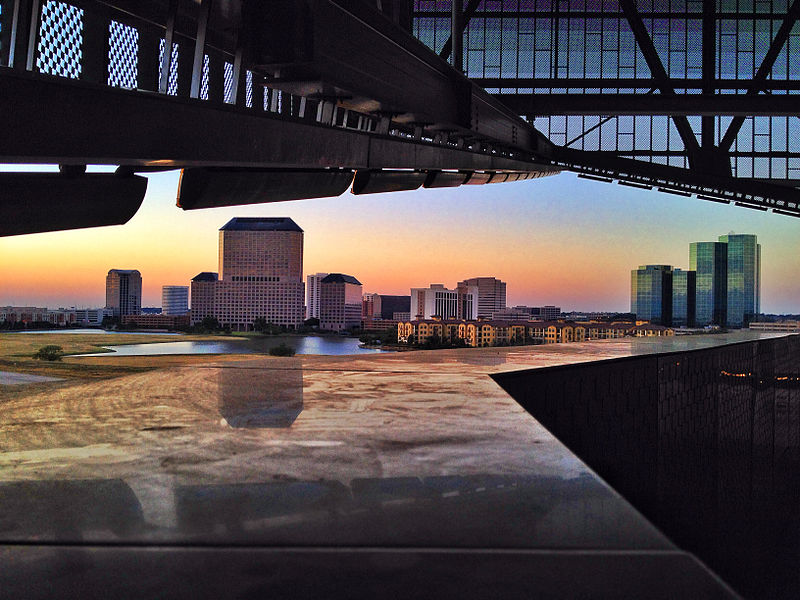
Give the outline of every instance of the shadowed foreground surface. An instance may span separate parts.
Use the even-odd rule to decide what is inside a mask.
[[[13,597],[69,596],[73,590],[119,597],[183,596],[202,597],[324,596],[363,597],[392,594],[414,597],[707,597],[733,597],[731,590],[691,555],[676,547],[499,387],[490,374],[732,343],[736,337],[707,336],[693,339],[609,341],[557,346],[403,353],[370,356],[265,358],[178,367],[19,395],[4,400],[0,428],[0,590]]]

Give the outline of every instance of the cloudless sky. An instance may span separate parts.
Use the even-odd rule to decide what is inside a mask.
[[[284,216],[293,218],[305,231],[304,272],[343,272],[359,278],[366,293],[409,294],[409,289],[439,282],[451,288],[462,278],[493,275],[507,282],[508,306],[554,304],[566,310],[630,310],[630,270],[641,264],[668,264],[687,269],[689,242],[712,241],[729,232],[757,234],[762,247],[762,311],[777,313],[800,312],[800,219],[699,200],[580,179],[570,173],[531,181],[358,196],[349,193],[333,198],[182,212],[175,204],[178,172],[150,174],[145,204],[127,225],[0,238],[0,305],[99,307],[105,304],[105,275],[110,268],[139,269],[143,279],[143,306],[161,306],[161,285],[188,285],[192,277],[202,271],[217,271],[218,229],[234,216]]]

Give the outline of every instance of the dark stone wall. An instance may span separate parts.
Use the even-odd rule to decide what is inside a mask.
[[[800,335],[697,350],[627,358],[495,375],[496,381],[542,424],[676,542],[679,546],[697,554],[744,594],[753,597],[800,597],[800,500],[800,459]]]

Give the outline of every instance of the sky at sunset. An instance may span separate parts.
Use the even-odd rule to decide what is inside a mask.
[[[507,282],[508,304],[556,304],[567,310],[629,311],[630,270],[640,264],[656,263],[688,268],[688,244],[693,241],[712,241],[729,232],[757,234],[762,247],[762,311],[776,313],[800,312],[800,219],[671,195],[584,180],[570,173],[526,182],[358,196],[347,193],[338,198],[300,201],[185,212],[175,207],[178,172],[149,174],[148,192],[142,207],[128,224],[121,226],[0,238],[0,305],[14,305],[98,307],[105,304],[105,275],[110,268],[139,269],[143,279],[143,306],[161,306],[161,285],[187,285],[196,273],[217,270],[217,230],[234,216],[288,216],[305,230],[304,273],[341,272],[356,276],[363,284],[363,291],[407,295],[410,288],[441,282],[450,288],[463,278],[493,275]]]

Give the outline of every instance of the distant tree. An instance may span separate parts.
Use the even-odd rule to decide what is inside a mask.
[[[392,344],[397,343],[397,328],[383,331],[380,335],[380,340],[382,344]]]
[[[120,318],[112,316],[105,316],[101,323],[101,327],[105,329],[114,329],[119,327],[120,323]]]
[[[218,320],[214,317],[204,317],[200,324],[201,329],[206,332],[215,332],[220,330],[221,326]]]
[[[292,356],[295,354],[295,350],[283,342],[277,346],[269,349],[269,354],[273,356]]]
[[[33,358],[39,360],[56,361],[60,361],[63,355],[63,347],[56,345],[47,345],[42,347],[33,354]]]
[[[320,323],[319,319],[315,317],[310,317],[312,318],[307,319],[303,322],[304,326],[314,328],[318,328]]]
[[[253,321],[253,330],[257,332],[269,335],[278,335],[286,332],[288,328],[269,322],[264,318],[260,317]]]

